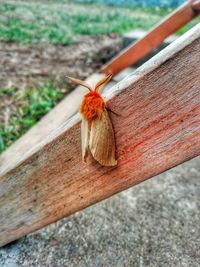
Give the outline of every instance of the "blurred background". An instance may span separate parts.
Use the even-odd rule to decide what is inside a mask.
[[[170,8],[176,7],[184,2],[184,0],[76,0],[73,2],[82,3],[101,3],[109,5],[125,7],[133,7],[137,6],[150,7],[172,7]]]
[[[13,0],[0,0],[0,154],[34,125],[75,87],[64,78],[66,74],[82,79],[99,70],[101,66],[118,53],[123,48],[123,36],[128,32],[135,30],[148,31],[184,1],[178,0],[53,0],[32,1]],[[101,203],[51,225],[16,242],[0,249],[0,267],[28,266],[81,266],[85,267],[108,266],[118,267],[129,266],[151,267],[162,266],[199,267],[200,263],[199,188],[200,165],[198,159],[189,162],[163,174],[158,177],[119,194]],[[200,21],[199,17],[178,31],[175,35],[180,36]]]

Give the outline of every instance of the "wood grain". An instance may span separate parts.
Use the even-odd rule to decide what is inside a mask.
[[[102,167],[90,157],[88,164],[83,164],[81,158],[80,125],[79,115],[76,115],[56,130],[34,149],[34,153],[29,152],[26,158],[10,166],[9,171],[4,170],[4,174],[0,179],[0,242],[1,246],[26,234],[34,231],[48,224],[93,204],[114,194],[141,182],[200,154],[200,59],[199,55],[200,47],[200,23],[190,31],[145,64],[134,73],[111,89],[107,95],[108,105],[118,115],[110,114],[114,127],[116,139],[118,167]]]
[[[178,8],[161,22],[157,25],[151,30],[142,38],[136,42],[137,43],[132,44],[104,66],[102,67],[101,72],[105,74],[111,72],[114,76],[118,73],[123,69],[129,66],[134,64],[149,53],[166,39],[170,35],[174,33],[179,29],[198,15],[200,10],[198,1],[194,0],[188,1]]]

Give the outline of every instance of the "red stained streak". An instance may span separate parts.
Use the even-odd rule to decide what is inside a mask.
[[[175,130],[175,134],[178,134],[179,130],[179,126],[181,126],[182,130],[180,131],[182,131],[184,126],[183,123],[189,121],[191,126],[192,125],[194,120],[199,116],[198,112],[199,112],[200,105],[199,104],[195,106],[195,107],[185,114],[181,116],[175,116],[173,121],[171,120],[172,118],[175,114],[174,113],[170,113],[166,114],[155,120],[142,129],[140,129],[141,135],[141,140],[138,142],[131,145],[125,146],[119,151],[118,152],[118,157],[124,158],[124,155],[126,159],[127,152],[128,153],[132,153],[138,147],[142,145],[144,149],[144,143],[153,139],[161,137],[164,132],[166,136],[167,131],[173,131],[172,135],[173,135]],[[135,158],[141,157],[141,153],[140,155],[136,151]],[[181,143],[183,141],[181,140],[177,140],[177,144]],[[144,152],[145,151],[141,152],[143,154]],[[162,122],[164,122],[163,126]],[[157,132],[156,130],[157,127]]]

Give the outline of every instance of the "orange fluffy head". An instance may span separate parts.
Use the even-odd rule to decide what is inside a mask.
[[[96,91],[90,91],[89,93],[85,95],[80,108],[80,111],[84,117],[89,123],[90,124],[94,118],[99,117],[101,117],[102,113],[106,107],[105,102],[101,95]]]

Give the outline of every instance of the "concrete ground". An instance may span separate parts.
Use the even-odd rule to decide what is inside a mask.
[[[82,211],[49,226],[0,249],[0,267],[6,267],[23,266],[30,267],[34,266],[41,267],[108,267],[148,267],[200,267],[200,156],[186,163],[168,171],[143,183]]]

